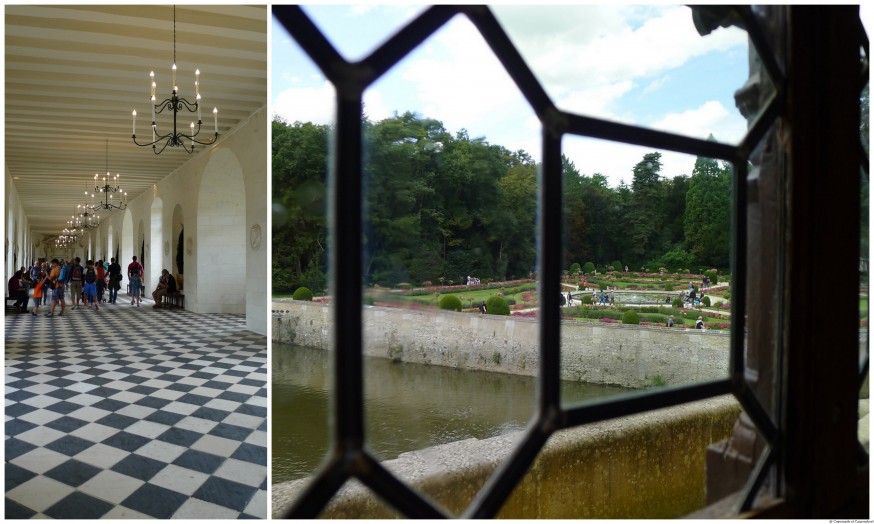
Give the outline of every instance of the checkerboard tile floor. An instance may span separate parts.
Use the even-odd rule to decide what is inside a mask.
[[[244,317],[231,315],[201,315],[179,310],[151,309],[151,301],[143,301],[143,307],[132,307],[120,297],[119,304],[105,305],[98,311],[68,309],[62,318],[14,314],[5,316],[5,518],[210,518],[214,519],[267,518],[267,361],[266,338],[246,330]]]

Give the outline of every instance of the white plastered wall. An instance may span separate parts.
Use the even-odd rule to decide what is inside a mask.
[[[176,249],[178,226],[173,224],[174,212],[178,204],[184,217],[184,282],[185,308],[198,313],[246,313],[247,329],[262,334],[267,334],[268,267],[269,230],[267,226],[269,133],[266,108],[262,108],[222,137],[218,144],[191,156],[190,160],[144,193],[129,201],[128,209],[102,218],[97,238],[108,241],[108,257],[115,256],[115,246],[122,245],[120,263],[124,270],[134,253],[139,257],[141,238],[134,238],[142,221],[148,251],[147,258],[152,267],[160,261],[159,267],[171,269]],[[245,259],[235,274],[223,274],[208,263],[201,268],[199,257],[215,256],[215,250],[200,252],[202,239],[206,248],[218,244],[238,246],[235,257]],[[204,218],[209,222],[218,220],[221,210],[210,207],[229,205],[226,198],[229,188],[214,188],[211,183],[225,178],[233,188],[233,205],[245,210],[236,223],[222,227],[220,223],[200,224],[200,204],[206,205]],[[240,284],[228,293],[217,294],[210,284],[221,286],[231,278]],[[157,285],[157,274],[147,271],[145,284],[147,297]],[[168,150],[162,154],[186,154],[175,150]],[[166,241],[171,246],[166,254],[163,248]],[[197,238],[201,233],[211,236],[205,239]],[[256,233],[259,229],[261,233],[259,244]],[[121,291],[126,289],[126,278]]]
[[[33,239],[10,172],[8,166],[4,166],[5,177],[4,210],[3,217],[5,237],[4,266],[4,289],[8,281],[21,266],[29,267],[31,258],[36,256],[38,250],[34,250],[32,245]]]

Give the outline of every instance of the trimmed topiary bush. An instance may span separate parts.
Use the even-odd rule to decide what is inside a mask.
[[[616,260],[612,261],[612,265],[614,269],[614,271],[623,271],[624,269],[620,261]]]
[[[486,306],[488,314],[497,315],[510,315],[510,310],[506,301],[504,298],[496,295],[493,295],[486,300]]]
[[[583,272],[586,274],[592,274],[595,270],[595,264],[590,261],[591,262],[586,262],[583,268]]]
[[[592,303],[592,299],[591,295],[585,294],[586,295],[582,295],[581,300],[582,304],[587,305],[591,305]]]
[[[702,300],[702,304],[707,307],[710,307],[711,305],[711,301],[709,296],[705,296]]]
[[[664,288],[666,292],[667,291],[674,291],[674,286],[671,284],[665,284]]]
[[[640,316],[636,311],[632,310],[627,310],[629,311],[624,312],[621,320],[623,324],[629,324],[640,325]]]
[[[682,308],[684,304],[682,300],[679,298],[675,298],[671,303],[673,307],[678,309]]]
[[[574,274],[580,271],[581,267],[579,263],[575,262],[570,265],[569,272],[570,274]]]
[[[309,288],[305,287],[300,287],[293,293],[293,300],[312,301],[313,297],[313,293]]]
[[[440,309],[444,310],[457,311],[462,311],[462,305],[461,301],[457,296],[453,295],[444,295],[440,297],[438,305]]]

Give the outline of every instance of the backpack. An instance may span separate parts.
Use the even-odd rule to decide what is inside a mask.
[[[85,272],[85,274],[84,279],[86,283],[92,284],[96,282],[97,276],[96,271],[92,268],[87,268]]]
[[[82,278],[82,266],[78,264],[74,266],[72,271],[71,280],[81,280]]]
[[[60,283],[66,283],[68,274],[67,265],[63,265],[60,267],[60,271],[59,276],[57,280]]]

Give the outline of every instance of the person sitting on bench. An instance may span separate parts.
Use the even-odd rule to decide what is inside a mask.
[[[24,313],[27,312],[28,292],[26,285],[23,284],[22,279],[22,273],[19,269],[8,282],[8,295],[10,299],[15,298],[16,300],[14,305],[18,312]]]
[[[166,295],[173,295],[177,290],[176,279],[171,275],[167,269],[163,269],[158,285],[152,295],[155,302],[154,308],[160,308],[162,297]]]

